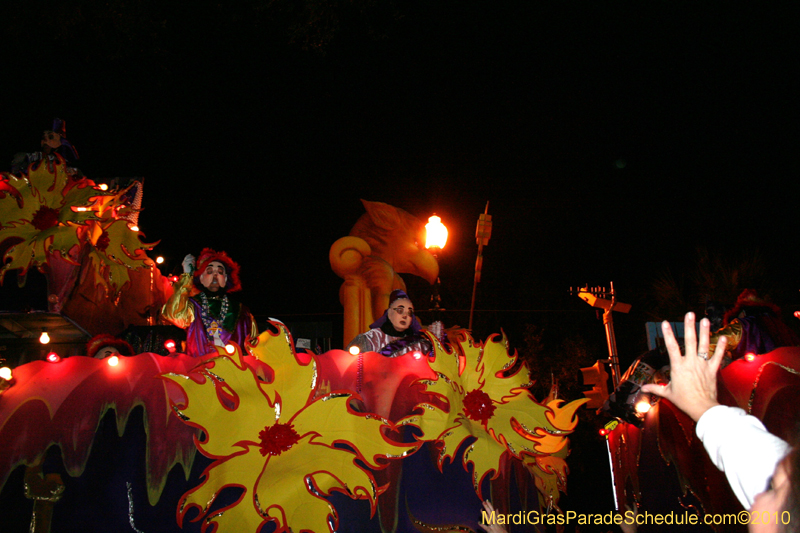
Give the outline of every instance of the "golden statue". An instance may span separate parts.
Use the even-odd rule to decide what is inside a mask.
[[[387,308],[390,293],[395,289],[406,289],[405,283],[398,273],[414,274],[433,284],[438,277],[439,265],[433,255],[424,248],[425,228],[422,221],[403,210],[384,203],[362,200],[367,212],[361,216],[352,229],[349,236],[338,239],[331,247],[329,258],[333,271],[345,280],[340,289],[340,300],[344,308],[344,345],[348,344],[355,336],[369,329],[370,324]]]

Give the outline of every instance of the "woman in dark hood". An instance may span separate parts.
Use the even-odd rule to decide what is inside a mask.
[[[422,333],[422,328],[414,313],[413,305],[409,297],[403,290],[397,289],[390,294],[389,305],[383,315],[370,326],[370,330],[357,336],[346,348],[357,347],[360,352],[375,352],[388,357],[397,357],[409,352],[418,351],[426,355],[430,353],[432,349],[431,343]]]

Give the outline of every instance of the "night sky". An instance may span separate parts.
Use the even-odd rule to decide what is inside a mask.
[[[163,271],[177,270],[184,255],[207,246],[225,250],[242,265],[243,299],[257,315],[288,319],[342,312],[337,293],[341,282],[327,263],[330,245],[348,232],[363,211],[360,199],[387,202],[424,219],[435,211],[450,228],[451,238],[441,258],[444,305],[455,310],[469,308],[475,254],[474,225],[488,200],[495,227],[485,257],[477,308],[495,310],[577,310],[586,305],[567,293],[571,285],[615,283],[620,299],[646,310],[648,286],[667,269],[677,277],[691,268],[699,245],[726,259],[761,254],[780,304],[797,306],[796,208],[798,196],[798,93],[797,12],[787,3],[765,5],[644,2],[267,1],[167,3],[136,1],[20,2],[2,8],[4,84],[1,141],[6,171],[15,152],[36,150],[42,132],[56,115],[66,120],[68,137],[82,154],[79,169],[98,182],[115,177],[144,177],[144,208],[139,225],[167,261]],[[409,281],[424,302],[428,289],[423,282]],[[643,314],[636,317],[635,330],[641,338]]]

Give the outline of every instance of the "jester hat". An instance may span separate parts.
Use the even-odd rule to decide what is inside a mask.
[[[225,288],[227,292],[233,292],[241,290],[241,285],[239,276],[240,266],[234,261],[223,251],[217,252],[209,248],[204,248],[201,253],[197,261],[197,267],[194,273],[194,282],[196,286],[200,286],[199,278],[200,274],[204,272],[209,263],[216,260],[225,266],[227,280]]]

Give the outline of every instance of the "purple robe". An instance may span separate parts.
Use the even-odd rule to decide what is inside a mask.
[[[195,319],[186,330],[186,354],[192,357],[199,357],[212,353],[217,353],[213,340],[209,340],[205,326],[201,320],[202,310],[201,305],[192,298],[188,299],[193,308]],[[230,332],[221,328],[220,338],[226,344],[230,342],[236,343],[245,351],[245,346],[244,342],[253,335],[252,326],[254,320],[250,312],[243,304],[239,304],[239,315],[236,321],[234,331]]]

